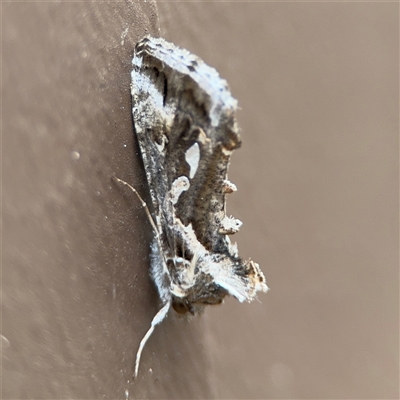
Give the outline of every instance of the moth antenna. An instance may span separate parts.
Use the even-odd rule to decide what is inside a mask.
[[[135,368],[133,378],[137,377],[138,373],[141,355],[145,345],[153,332],[155,328],[166,316],[171,306],[172,301],[171,297],[165,298],[165,292],[164,295],[161,291],[161,286],[157,279],[154,279],[161,298],[165,303],[161,309],[157,313],[153,319],[151,325],[149,329],[141,341],[136,355]],[[155,239],[159,250],[163,249],[162,248],[159,231],[153,219],[146,203],[139,194],[135,188],[128,183],[114,176],[113,178],[118,182],[124,184],[133,191],[136,195],[145,211],[155,233]],[[169,272],[166,266],[165,254],[163,256],[164,263],[162,267],[165,273],[169,276]]]
[[[162,245],[160,239],[160,233],[153,219],[146,203],[139,194],[135,188],[128,183],[114,176],[113,178],[117,181],[125,185],[133,191],[136,195],[141,203],[142,207],[143,207],[150,222],[155,233],[155,239],[157,242],[159,250],[160,249],[162,249]],[[164,265],[166,265],[166,259],[164,253],[162,256],[164,260]],[[169,271],[165,268],[165,272],[169,275]]]
[[[129,188],[135,193],[141,204],[142,208],[144,208],[144,209],[149,220],[155,233],[158,242],[159,240],[159,231],[153,219],[146,203],[139,194],[135,188],[128,183],[114,176],[113,178],[118,182],[123,184],[127,186]]]
[[[171,305],[171,301],[168,301],[157,313],[153,319],[151,323],[151,325],[149,329],[141,341],[136,355],[135,368],[133,378],[134,379],[137,377],[139,369],[141,355],[144,348],[147,342],[154,330],[156,325],[163,321],[163,320],[166,316],[167,315]]]
[[[155,327],[167,316],[168,312],[171,307],[171,299],[168,299],[162,308],[160,309],[151,322],[150,328],[146,333],[141,341],[140,340],[139,348],[136,354],[135,369],[133,376],[133,379],[137,377],[139,370],[140,358],[142,354],[144,347],[149,339],[154,330]],[[133,191],[136,195],[145,211],[148,218],[155,233],[154,237],[157,242],[159,249],[161,249],[160,234],[158,229],[151,215],[146,203],[135,188],[127,182],[114,176],[113,178],[118,182],[123,184]],[[165,257],[163,257],[164,261],[163,265],[164,269],[166,264]],[[165,272],[169,275],[168,269],[163,272]],[[159,291],[161,290],[157,287]]]

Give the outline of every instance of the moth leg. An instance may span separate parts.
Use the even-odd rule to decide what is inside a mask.
[[[142,207],[143,207],[150,222],[155,232],[155,234],[157,238],[158,241],[159,239],[159,232],[157,227],[155,224],[148,207],[146,203],[139,194],[135,188],[126,182],[114,176],[113,178],[120,183],[124,184],[134,192],[138,198],[140,202]]]
[[[136,378],[138,374],[139,367],[141,355],[144,348],[149,338],[153,332],[155,328],[156,325],[163,321],[163,320],[166,316],[167,315],[171,305],[171,301],[168,301],[157,313],[153,319],[151,325],[149,329],[141,341],[136,356],[135,369],[134,373],[133,378]]]

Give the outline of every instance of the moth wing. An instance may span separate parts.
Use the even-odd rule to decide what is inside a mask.
[[[202,60],[183,49],[178,48],[159,38],[146,38],[137,45],[133,61],[132,84],[133,114],[154,207],[169,207],[166,197],[176,181],[183,176],[188,178],[191,187],[178,193],[180,198],[176,201],[176,215],[184,225],[192,225],[198,239],[208,251],[225,252],[230,244],[224,234],[236,232],[241,222],[225,217],[225,195],[236,188],[226,180],[230,156],[233,150],[239,147],[241,142],[235,117],[237,102],[231,95],[226,81],[220,78],[216,70],[206,65]]]

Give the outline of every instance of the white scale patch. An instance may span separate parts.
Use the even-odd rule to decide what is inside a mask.
[[[175,205],[178,201],[180,196],[183,192],[188,190],[190,187],[190,183],[187,177],[185,176],[181,176],[174,181],[170,192],[171,198],[172,203]]]
[[[185,156],[186,162],[189,164],[190,168],[190,173],[189,175],[191,180],[194,177],[198,168],[200,159],[200,149],[198,143],[195,143],[186,151]]]

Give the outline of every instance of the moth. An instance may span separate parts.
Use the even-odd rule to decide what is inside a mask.
[[[144,207],[154,230],[154,238],[151,244],[150,263],[150,274],[157,288],[162,305],[152,321],[151,326],[141,342],[136,357],[134,376],[138,374],[140,360],[143,349],[154,329],[166,316],[171,306],[179,313],[200,314],[206,305],[221,304],[226,295],[232,295],[241,302],[254,300],[258,291],[264,292],[268,290],[265,277],[258,264],[251,260],[244,261],[239,257],[236,243],[231,243],[230,236],[238,231],[242,223],[237,219],[226,215],[226,196],[238,189],[226,178],[231,154],[242,144],[236,119],[237,102],[231,95],[227,82],[219,77],[217,71],[189,52],[161,38],[147,37],[137,43],[132,61],[131,86],[134,125],[143,161],[152,204],[152,213],[134,188],[125,182],[136,194]]]

